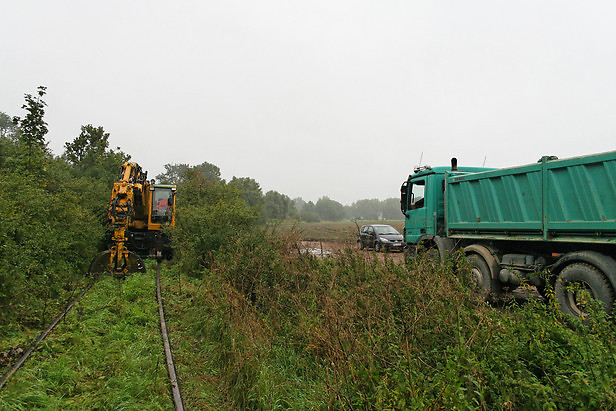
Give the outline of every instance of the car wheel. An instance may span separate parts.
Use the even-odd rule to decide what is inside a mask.
[[[360,250],[362,250],[366,247],[365,246],[362,240],[358,240],[358,246]]]
[[[382,247],[380,242],[376,241],[378,242],[375,242],[374,248],[375,252],[380,252]]]

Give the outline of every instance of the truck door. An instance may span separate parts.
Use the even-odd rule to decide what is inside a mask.
[[[427,234],[428,220],[426,199],[425,194],[426,178],[420,178],[422,179],[413,180],[410,185],[408,208],[406,213],[405,232],[406,233],[405,240],[408,243],[416,244],[419,238]]]

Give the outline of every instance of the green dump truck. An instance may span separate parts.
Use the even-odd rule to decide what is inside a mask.
[[[497,169],[457,167],[457,160],[453,158],[450,167],[417,167],[401,187],[401,208],[405,218],[404,238],[411,256],[416,255],[419,250],[426,250],[443,260],[453,251],[462,250],[471,261],[473,280],[487,293],[499,293],[505,287],[511,291],[525,281],[536,286],[540,293],[544,291],[547,281],[552,281],[562,311],[581,318],[585,315],[585,296],[589,295],[602,302],[605,309],[611,313],[614,304],[616,285],[616,151],[567,159],[545,156],[536,163],[513,168]]]

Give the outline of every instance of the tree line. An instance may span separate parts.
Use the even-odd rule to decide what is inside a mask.
[[[288,196],[273,190],[263,193],[259,183],[251,177],[234,177],[227,183],[236,189],[244,201],[250,206],[258,210],[261,221],[293,219],[309,222],[350,220],[354,219],[365,220],[393,220],[402,219],[399,198],[389,198],[385,200],[373,199],[365,199],[359,200],[349,205],[344,205],[326,196],[319,198],[316,202],[306,201],[301,197],[292,199]],[[198,170],[210,181],[222,181],[219,167],[207,162],[194,166],[184,163],[164,165],[164,172],[156,176],[156,180],[162,184],[181,184],[184,180],[188,170]]]

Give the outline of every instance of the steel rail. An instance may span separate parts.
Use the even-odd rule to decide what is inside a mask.
[[[34,351],[38,346],[70,311],[76,303],[94,284],[99,279],[96,276],[81,292],[78,296],[73,299],[67,306],[54,320],[47,329],[42,332],[34,342],[4,376],[0,380],[0,389],[4,386],[10,377],[18,370]]]
[[[159,310],[161,334],[163,341],[169,378],[170,378],[171,387],[175,409],[178,411],[184,411],[183,403],[172,355],[167,329],[163,306],[160,282],[160,276],[161,264],[159,263],[157,267],[156,274],[157,297]]]

